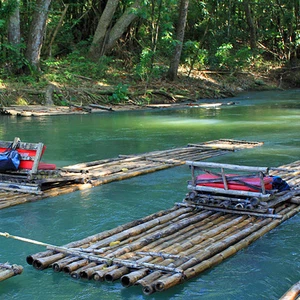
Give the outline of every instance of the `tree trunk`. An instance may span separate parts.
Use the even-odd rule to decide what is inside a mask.
[[[103,55],[113,48],[117,41],[122,35],[126,30],[129,25],[139,16],[133,13],[141,7],[141,0],[136,0],[130,7],[126,9],[122,16],[118,19],[114,26],[110,29],[111,22],[118,3],[119,1],[112,0],[108,2],[98,24],[97,29],[95,33],[92,45],[89,53],[91,58],[95,60],[99,59]]]
[[[180,1],[179,14],[179,18],[176,33],[177,44],[176,44],[173,57],[171,60],[170,66],[167,74],[167,78],[173,81],[176,80],[179,66],[182,49],[184,38],[185,29],[187,17],[188,10],[189,0],[182,0]]]
[[[19,1],[17,1],[17,5],[14,11],[10,17],[9,16],[8,31],[8,42],[13,46],[17,46],[19,45],[21,40],[20,29],[20,18]]]
[[[244,0],[243,2],[246,16],[247,22],[249,28],[250,34],[250,46],[251,50],[255,50],[256,48],[256,30],[251,13],[251,10],[250,5],[248,0]]]
[[[40,54],[43,42],[43,38],[46,25],[47,17],[50,4],[52,0],[37,0],[36,6],[28,36],[26,55],[26,57],[33,68],[39,71],[40,69]]]
[[[89,55],[91,59],[96,60],[103,55],[104,46],[106,38],[108,34],[109,28],[111,24],[114,14],[119,2],[118,0],[110,0],[112,1],[108,1],[103,12],[101,16],[94,35],[93,39],[92,44],[89,50]]]
[[[299,48],[299,46],[297,44],[297,33],[299,29],[299,17],[300,9],[299,5],[300,5],[298,1],[294,1],[293,7],[292,8],[294,12],[294,22],[291,22],[289,29],[290,38],[291,40],[290,46],[291,50],[290,57],[290,65],[292,68],[297,67],[298,62],[297,55],[297,48]]]

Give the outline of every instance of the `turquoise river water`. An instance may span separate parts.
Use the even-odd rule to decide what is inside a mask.
[[[223,106],[219,109],[192,108],[110,113],[104,112],[99,114],[24,118],[0,116],[0,140],[11,140],[18,135],[23,141],[40,142],[47,144],[47,148],[42,161],[53,163],[60,167],[77,163],[115,157],[120,154],[133,154],[184,146],[188,144],[223,138],[241,139],[264,142],[263,146],[248,150],[244,150],[211,159],[211,161],[256,166],[280,166],[300,159],[300,90],[248,93],[235,98],[222,100],[225,103],[233,100],[237,105]],[[26,264],[26,256],[46,249],[43,247],[11,239],[0,237],[0,262],[24,265],[23,273],[0,283],[0,299],[43,300],[56,299],[108,299],[112,300],[123,299],[246,299],[279,299],[290,286],[300,280],[300,215],[296,215],[229,259],[187,282],[164,292],[145,296],[140,287],[123,288],[119,281],[112,283],[76,280],[65,274],[55,273],[51,270],[38,271]],[[181,202],[185,194],[187,182],[190,178],[190,171],[186,165],[65,195],[0,210],[0,231],[56,245],[63,245],[173,206],[174,202]]]

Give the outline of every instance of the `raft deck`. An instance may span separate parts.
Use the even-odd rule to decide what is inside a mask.
[[[49,245],[48,250],[27,257],[27,263],[39,270],[50,268],[55,272],[64,272],[77,279],[87,279],[97,281],[109,281],[120,280],[124,287],[135,285],[141,286],[144,294],[149,295],[155,292],[161,292],[201,274],[206,270],[220,263],[240,250],[244,248],[300,211],[300,160],[291,164],[282,166],[287,172],[280,172],[280,176],[297,192],[290,198],[274,205],[275,212],[280,218],[265,217],[245,214],[227,213],[205,209],[184,203],[177,203],[173,207],[103,232],[70,243],[60,247]],[[278,172],[270,172],[272,176]]]
[[[110,182],[122,180],[149,173],[185,164],[186,160],[195,160],[199,161],[210,158],[226,154],[230,152],[260,146],[264,143],[259,142],[245,141],[226,139],[221,139],[197,144],[190,144],[184,147],[176,148],[168,150],[158,151],[135,155],[120,155],[116,158],[99,160],[85,163],[81,163],[64,167],[59,170],[40,171],[32,177],[30,181],[18,185],[12,177],[10,186],[14,187],[12,191],[0,191],[0,209],[25,203],[65,194],[78,190],[85,189]],[[25,193],[30,189],[32,184],[39,185],[42,193]]]

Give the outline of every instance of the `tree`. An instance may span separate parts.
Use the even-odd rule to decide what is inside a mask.
[[[249,0],[245,0],[243,1],[246,17],[247,22],[250,32],[250,46],[251,50],[255,50],[256,48],[256,28],[252,17],[250,3],[249,5]]]
[[[12,46],[17,47],[20,43],[21,39],[20,26],[20,17],[19,0],[15,1],[15,5],[13,11],[9,17],[8,26],[8,41]]]
[[[100,18],[96,31],[94,35],[92,44],[89,51],[89,56],[94,60],[96,60],[102,56],[108,51],[112,49],[117,41],[122,35],[126,31],[127,27],[138,17],[137,11],[141,8],[141,0],[137,0],[129,7],[128,7],[117,21],[113,25],[113,19],[115,11],[119,2],[120,1],[112,0],[107,2],[106,6]]]
[[[36,70],[40,71],[40,58],[41,48],[43,43],[43,39],[45,30],[49,7],[52,0],[37,0],[34,13],[33,14],[32,22],[30,28],[28,37],[26,53],[26,57],[30,65]]]
[[[103,55],[104,51],[105,42],[107,38],[108,32],[110,28],[114,14],[118,5],[119,1],[117,0],[110,0],[112,1],[108,1],[102,14],[98,23],[93,39],[92,44],[89,51],[89,55],[92,59],[96,60],[98,57]]]
[[[179,12],[178,25],[176,31],[176,44],[175,46],[173,58],[171,60],[169,70],[168,68],[167,78],[173,81],[177,78],[178,68],[179,66],[182,49],[182,47],[184,39],[185,29],[187,17],[188,12],[189,0],[182,0],[180,1]]]

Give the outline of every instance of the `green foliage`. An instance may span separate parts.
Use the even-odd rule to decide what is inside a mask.
[[[128,94],[128,85],[120,83],[120,84],[117,85],[113,93],[109,98],[110,102],[114,103],[115,104],[122,103],[120,102],[125,102],[129,99]]]
[[[153,58],[155,53],[146,47],[145,49],[143,49],[141,54],[139,63],[137,64],[136,65],[133,71],[134,76],[140,80],[143,81],[148,81],[151,79],[159,78],[164,71],[164,69],[162,66],[156,65],[153,64]]]
[[[15,0],[8,0],[4,1],[1,1],[0,4],[0,21],[1,19],[0,26],[0,30],[3,28],[7,21],[9,17],[14,11],[18,5],[18,2]]]
[[[215,55],[215,56],[217,59],[218,67],[222,68],[227,67],[231,64],[231,56],[230,51],[233,47],[234,46],[230,43],[226,43],[228,44],[222,44],[218,49]]]
[[[187,66],[191,69],[202,69],[207,65],[208,61],[208,52],[206,49],[202,49],[200,48],[200,44],[199,42],[188,40],[184,45],[183,50],[182,59]]]
[[[253,59],[253,54],[250,48],[248,47],[243,47],[240,49],[236,50],[234,49],[232,44],[228,43],[229,44],[222,44],[218,49],[215,54],[216,61],[215,59],[214,63],[217,68],[224,69],[232,70],[244,68],[251,66]]]
[[[78,51],[74,51],[63,59],[49,59],[44,62],[44,68],[47,73],[48,80],[53,81],[64,84],[78,84],[78,76],[81,76],[95,79],[96,80],[104,78],[109,68],[109,64],[113,61],[111,57],[104,56],[99,59],[97,63],[89,60],[83,55]]]
[[[6,77],[14,75],[19,70],[20,70],[25,66],[29,67],[29,65],[27,59],[23,56],[23,51],[25,48],[24,42],[16,46],[11,45],[7,43],[3,43],[1,44],[0,45],[0,66],[2,66],[0,73],[1,75]]]
[[[122,68],[126,66],[126,72],[131,74],[136,79],[146,82],[160,78],[169,66],[175,43],[175,29],[178,22],[178,0],[143,0],[140,8],[132,12],[140,17],[130,24],[115,47],[106,56],[102,56],[96,63],[87,59],[87,54],[101,14],[107,1],[90,1],[78,0],[66,2],[69,6],[58,33],[54,35],[55,31],[60,23],[64,5],[58,1],[52,1],[45,32],[45,38],[41,55],[42,68],[45,80],[49,80],[64,84],[79,84],[78,76],[88,77],[97,80],[120,76]],[[189,1],[189,10],[185,36],[186,40],[184,44],[181,60],[190,70],[208,68],[232,70],[267,65],[263,60],[263,55],[257,56],[258,50],[252,52],[248,47],[250,39],[249,26],[243,0],[233,1],[207,0],[195,1]],[[249,3],[256,31],[257,46],[265,49],[265,59],[274,60],[285,62],[292,54],[297,52],[299,57],[300,35],[299,24],[299,1],[281,0],[254,0]],[[16,70],[21,72],[24,67],[30,68],[24,54],[30,26],[35,5],[35,1],[0,0],[0,75],[5,78],[14,76]],[[19,3],[20,7],[21,29],[23,41],[21,45],[14,47],[8,43],[7,33],[9,17]],[[111,25],[113,27],[125,10],[135,1],[131,0],[124,0],[119,3]],[[32,85],[45,83],[32,69],[30,75],[20,76],[16,79]],[[125,101],[126,93],[120,85],[112,97],[113,101]],[[114,57],[126,58],[122,66]],[[56,37],[52,42],[51,37]],[[50,51],[52,56],[49,60]]]

